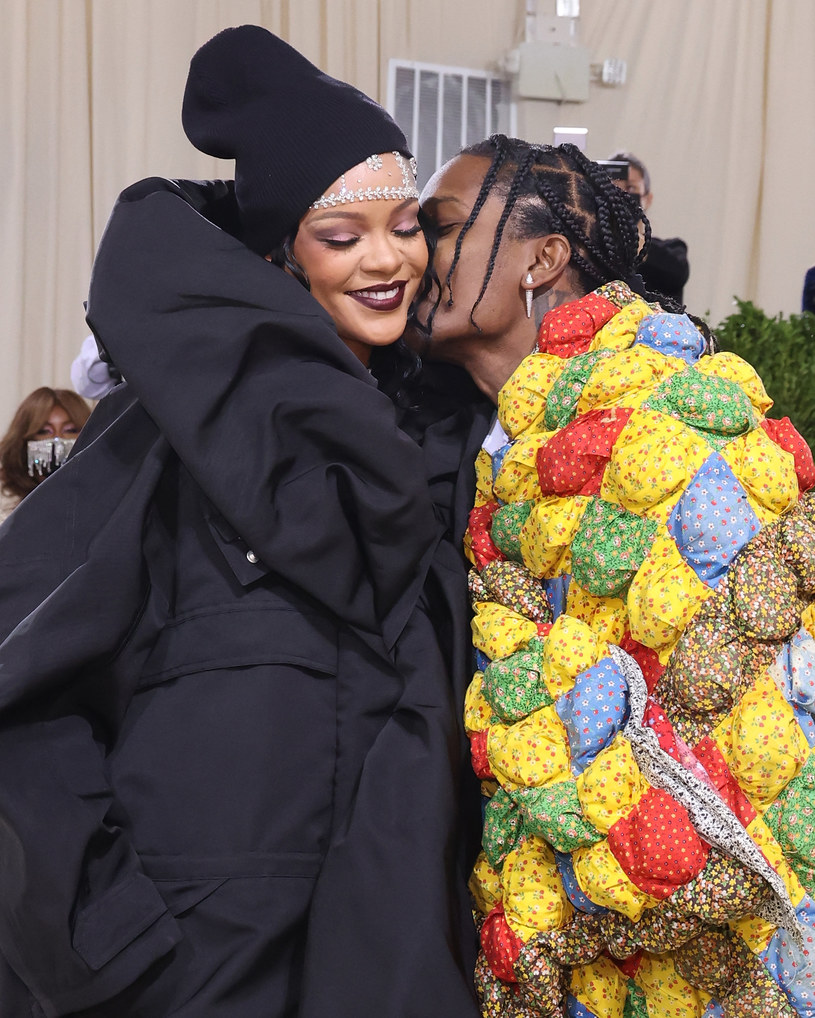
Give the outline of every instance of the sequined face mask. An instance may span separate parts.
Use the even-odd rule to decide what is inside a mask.
[[[349,188],[346,183],[346,173],[339,178],[340,188],[325,195],[311,205],[311,209],[323,209],[366,200],[394,199],[399,200],[419,198],[419,192],[416,184],[417,164],[414,158],[409,159],[394,150],[393,155],[401,173],[401,183],[397,185],[386,183],[375,187]],[[374,174],[383,171],[384,165],[381,155],[375,154],[368,157],[364,162]],[[392,177],[390,171],[384,170],[383,179]]]
[[[29,476],[41,478],[57,469],[65,462],[75,442],[75,439],[52,438],[40,440],[31,440],[27,442],[27,466]]]

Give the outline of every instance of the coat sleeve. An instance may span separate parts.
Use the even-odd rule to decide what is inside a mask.
[[[271,570],[354,627],[380,635],[392,647],[417,601],[438,537],[418,447],[397,428],[394,406],[340,339],[328,314],[299,283],[197,214],[180,196],[148,180],[124,193],[109,221],[97,255],[88,299],[88,323],[207,498]]]
[[[105,753],[108,733],[124,710],[130,694],[117,656],[145,602],[147,583],[140,547],[143,520],[166,454],[152,424],[137,406],[131,406],[96,438],[56,473],[28,496],[0,531],[0,804],[0,948],[8,963],[32,992],[49,1018],[87,1008],[120,992],[171,950],[181,936],[153,882],[144,874],[135,851],[115,822],[116,810],[106,772]]]

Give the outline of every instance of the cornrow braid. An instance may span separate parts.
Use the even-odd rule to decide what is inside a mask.
[[[470,321],[474,327],[479,328],[474,319],[475,310],[481,302],[486,292],[492,273],[505,226],[514,208],[524,180],[535,157],[534,149],[528,153],[518,166],[509,189],[503,211],[498,223],[485,276],[478,296],[470,312]]]
[[[448,292],[448,307],[453,305],[453,297],[451,279],[460,257],[461,248],[464,238],[475,221],[490,193],[507,156],[506,150],[502,146],[494,144],[495,152],[490,166],[485,177],[475,203],[457,238],[452,261],[445,282]],[[501,136],[494,136],[489,139],[489,144],[493,145],[493,140]]]

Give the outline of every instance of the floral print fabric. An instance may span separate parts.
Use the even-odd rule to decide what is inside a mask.
[[[707,354],[705,340],[687,316],[670,314],[635,297],[623,283],[612,283],[545,316],[537,347],[499,393],[497,439],[478,456],[478,497],[467,535],[478,667],[467,697],[465,721],[485,799],[483,850],[470,880],[483,945],[476,979],[483,1012],[488,1018],[722,1016],[815,1016],[815,609],[815,463],[791,422],[765,419],[771,402],[753,368],[732,354]]]

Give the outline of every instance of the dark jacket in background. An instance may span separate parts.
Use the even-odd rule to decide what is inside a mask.
[[[101,243],[90,290],[88,321],[127,381],[98,405],[67,464],[35,490],[0,532],[0,947],[9,965],[0,976],[0,1015],[214,1018],[476,1018],[470,977],[476,949],[465,884],[479,821],[462,810],[466,747],[459,716],[468,675],[466,598],[462,558],[449,537],[453,494],[462,459],[458,428],[442,432],[425,450],[436,506],[429,497],[420,448],[396,428],[392,405],[337,337],[329,317],[301,286],[207,220],[231,209],[229,188],[149,180],[123,193]]]
[[[683,304],[683,289],[689,278],[689,267],[686,243],[679,238],[671,238],[663,239],[652,237],[650,243],[646,260],[639,270],[648,290],[657,294],[674,298],[679,304]]]

